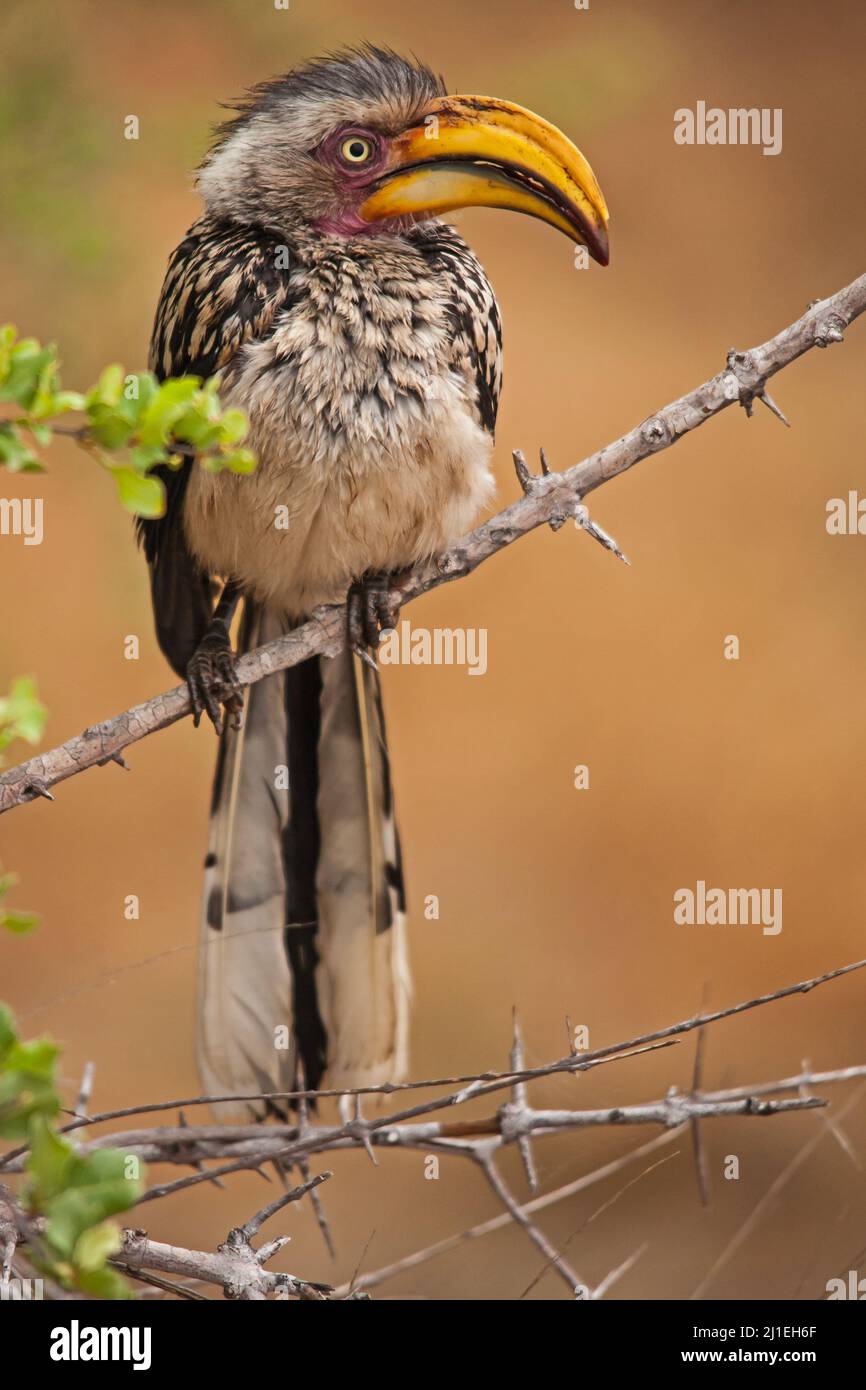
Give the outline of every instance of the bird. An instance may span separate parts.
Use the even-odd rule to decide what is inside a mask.
[[[406,1076],[410,987],[406,945],[406,894],[378,676],[371,650],[396,620],[393,595],[400,576],[467,531],[493,495],[491,459],[502,376],[502,329],[496,298],[480,261],[445,215],[467,207],[501,208],[539,218],[607,265],[609,215],[588,160],[560,130],[525,108],[497,98],[449,94],[444,81],[422,62],[369,44],[324,55],[252,87],[219,127],[196,177],[204,209],[170,257],[151,335],[150,367],[160,381],[184,374],[217,379],[221,400],[244,410],[257,466],[249,476],[209,471],[191,460],[157,470],[166,492],[163,516],[139,521],[159,646],[176,673],[189,683],[196,724],[207,714],[220,734],[207,853],[198,969],[197,1056],[202,1081],[222,1118],[264,1117],[276,1107],[262,1098],[298,1088],[374,1086]],[[287,632],[322,604],[347,601],[346,647],[338,656],[312,658],[240,691],[234,678],[233,619],[242,602],[236,649],[243,652]]]

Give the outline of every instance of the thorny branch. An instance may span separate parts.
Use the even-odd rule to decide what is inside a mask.
[[[136,1279],[186,1298],[202,1297],[185,1283],[172,1284],[162,1274],[221,1287],[226,1297],[242,1299],[352,1297],[463,1242],[515,1222],[544,1255],[544,1267],[558,1273],[573,1294],[600,1299],[643,1253],[642,1246],[591,1290],[532,1219],[533,1214],[608,1177],[689,1129],[695,1138],[700,1120],[730,1116],[764,1117],[827,1105],[810,1088],[866,1077],[866,1064],[821,1073],[807,1069],[783,1080],[712,1092],[700,1090],[701,1063],[697,1060],[689,1094],[672,1087],[662,1099],[604,1109],[535,1109],[527,1101],[527,1082],[631,1057],[674,1043],[683,1033],[697,1029],[702,1040],[709,1024],[836,979],[866,964],[860,961],[796,985],[587,1054],[574,1054],[539,1068],[526,1069],[516,1020],[509,1070],[435,1081],[356,1089],[353,1117],[333,1126],[309,1122],[306,1100],[336,1093],[299,1090],[268,1098],[298,1102],[297,1122],[267,1126],[190,1126],[181,1112],[180,1124],[104,1136],[81,1145],[82,1151],[111,1145],[150,1161],[192,1166],[197,1171],[177,1181],[150,1188],[142,1202],[271,1161],[281,1173],[296,1166],[305,1179],[231,1232],[216,1253],[188,1250],[149,1240],[142,1230],[125,1230],[117,1266]],[[280,1236],[254,1249],[252,1239],[271,1216],[306,1194],[318,1202],[317,1188],[331,1173],[307,1177],[312,1154],[362,1148],[375,1163],[377,1147],[418,1149],[466,1157],[479,1167],[504,1208],[503,1214],[378,1270],[359,1273],[340,1290],[262,1268],[287,1242]],[[811,349],[842,341],[845,329],[866,309],[866,274],[826,300],[813,303],[801,318],[752,351],[728,353],[726,369],[566,472],[552,473],[542,451],[540,476],[533,475],[519,450],[513,460],[524,496],[431,561],[401,578],[393,596],[403,604],[440,584],[467,575],[490,556],[544,523],[558,531],[569,518],[622,560],[619,545],[591,519],[582,499],[604,482],[663,449],[737,401],[750,416],[756,398],[788,424],[766,389],[769,378]],[[0,775],[0,813],[39,796],[51,799],[50,787],[90,767],[121,760],[122,749],[191,713],[188,688],[182,684]],[[537,1191],[538,1179],[530,1142],[565,1130],[624,1123],[661,1125],[664,1132],[640,1148],[554,1191],[520,1205],[503,1180],[494,1158],[509,1144],[517,1144],[531,1191]],[[335,655],[345,643],[345,609],[323,607],[301,628],[241,658],[236,673],[243,686],[316,655]],[[38,1228],[7,1188],[0,1188],[0,1283],[28,1264],[21,1248],[38,1239]],[[361,1110],[361,1095],[452,1084],[461,1089],[387,1117],[366,1119]],[[212,1102],[220,1097],[199,1097],[86,1117],[91,1077],[87,1077],[67,1131],[130,1115]],[[512,1096],[494,1114],[459,1122],[420,1118],[507,1088]],[[7,1174],[22,1170],[23,1153],[15,1150],[0,1162]],[[696,1136],[702,1192],[707,1177]],[[206,1161],[230,1158],[222,1168],[205,1168]],[[796,1159],[813,1150],[817,1134]]]
[[[235,1228],[216,1252],[193,1251],[149,1239],[143,1230],[124,1229],[121,1252],[114,1262],[121,1271],[134,1274],[146,1271],[161,1271],[221,1287],[226,1298],[249,1301],[264,1301],[270,1296],[316,1300],[327,1298],[332,1291],[331,1286],[295,1278],[291,1275],[267,1270],[262,1267],[288,1240],[286,1236],[255,1249],[244,1237],[241,1228]],[[180,1286],[171,1290],[189,1298],[189,1293]]]
[[[586,1070],[590,1054],[575,1053],[527,1072],[524,1068],[523,1043],[515,1020],[509,1072],[459,1078],[459,1089],[391,1115],[365,1118],[357,1092],[351,1115],[332,1125],[309,1121],[306,1099],[318,1093],[298,1090],[298,1116],[290,1122],[261,1125],[188,1124],[182,1111],[180,1124],[106,1134],[80,1144],[81,1153],[108,1146],[151,1163],[164,1163],[195,1168],[188,1176],[149,1188],[138,1205],[241,1170],[260,1170],[270,1162],[281,1174],[295,1166],[306,1179],[232,1231],[216,1253],[191,1251],[150,1241],[140,1230],[125,1231],[118,1267],[148,1283],[148,1270],[218,1286],[228,1298],[349,1298],[462,1243],[515,1222],[543,1255],[542,1274],[551,1269],[576,1296],[600,1299],[643,1253],[643,1246],[592,1288],[531,1218],[538,1212],[614,1174],[682,1134],[700,1120],[742,1116],[755,1118],[826,1107],[828,1101],[811,1093],[811,1089],[866,1078],[866,1063],[821,1073],[805,1067],[793,1076],[715,1091],[699,1089],[701,1072],[696,1068],[688,1093],[671,1086],[663,1098],[601,1109],[540,1109],[529,1104],[527,1081]],[[505,1210],[503,1214],[380,1269],[356,1274],[351,1283],[336,1290],[261,1268],[287,1243],[281,1236],[254,1250],[252,1240],[271,1216],[308,1193],[312,1200],[330,1172],[308,1178],[308,1161],[317,1154],[361,1149],[375,1162],[376,1150],[391,1148],[466,1158],[479,1168]],[[630,1153],[545,1195],[521,1204],[505,1183],[496,1160],[510,1144],[519,1148],[532,1192],[537,1189],[537,1172],[530,1144],[564,1131],[602,1125],[656,1125],[664,1132]],[[685,1031],[696,1030],[702,1039],[711,1024],[810,990],[866,966],[863,960],[717,1011],[656,1030],[640,1047],[631,1042],[599,1049],[595,1064],[630,1059],[671,1043]],[[494,1113],[458,1121],[445,1118],[419,1121],[419,1116],[448,1110],[500,1090],[509,1096]],[[11,1195],[0,1188],[0,1236],[13,1260],[16,1240],[26,1243],[26,1228],[16,1221]],[[74,1119],[65,1130],[87,1128],[124,1115],[192,1104],[186,1099]],[[0,1159],[0,1169],[9,1174],[22,1171],[24,1151],[18,1150]],[[152,1281],[161,1291],[196,1297],[185,1285],[170,1284],[155,1275]],[[412,1088],[444,1084],[440,1081],[411,1083]],[[204,1167],[215,1160],[229,1160],[220,1167]]]
[[[410,1082],[391,1082],[342,1090],[312,1090],[191,1097],[123,1108],[89,1116],[78,1116],[62,1128],[63,1134],[84,1126],[146,1113],[216,1104],[227,1100],[272,1101],[306,1100],[371,1095],[389,1095],[413,1090],[461,1086],[460,1090],[447,1100],[447,1104],[459,1104],[473,1097],[512,1087],[517,1082],[533,1080],[559,1072],[576,1073],[587,1070],[604,1061],[615,1059],[678,1037],[704,1026],[798,994],[805,994],[820,986],[866,967],[866,958],[713,1012],[705,1012],[619,1043],[610,1044],[592,1051],[571,1053],[565,1058],[538,1068],[500,1072],[495,1071]],[[423,1104],[381,1123],[391,1123],[442,1108],[442,1101]],[[18,1150],[0,1161],[0,1171],[24,1150]],[[738,1096],[739,1092],[725,1092],[725,1097]]]
[[[343,1125],[310,1124],[302,1134],[295,1124],[199,1125],[160,1126],[112,1133],[79,1145],[83,1154],[102,1148],[118,1148],[149,1163],[193,1164],[206,1160],[237,1159],[236,1169],[254,1168],[278,1158],[291,1164],[303,1156],[355,1148],[430,1149],[432,1145],[470,1142],[473,1136],[494,1136],[504,1145],[565,1130],[604,1126],[657,1125],[675,1129],[695,1118],[764,1117],[796,1110],[823,1108],[828,1102],[818,1097],[791,1096],[775,1100],[761,1099],[754,1088],[742,1087],[736,1096],[708,1092],[690,1096],[672,1089],[665,1097],[643,1103],[608,1108],[551,1110],[505,1105],[497,1114],[454,1125],[438,1121],[418,1125],[395,1118],[354,1119]],[[866,1065],[801,1077],[799,1083],[831,1084],[866,1076]],[[167,1184],[144,1193],[143,1202],[193,1184],[189,1179],[177,1184]],[[21,1171],[22,1159],[17,1157],[4,1171]],[[193,1180],[212,1180],[215,1170],[204,1171]],[[454,1103],[450,1096],[438,1102],[444,1108]],[[774,1082],[771,1086],[788,1089],[787,1082]]]
[[[742,405],[750,416],[756,398],[784,419],[765,389],[770,378],[812,348],[824,348],[843,339],[845,330],[866,308],[866,274],[827,299],[813,302],[801,318],[761,345],[744,352],[729,350],[725,369],[684,396],[661,409],[625,435],[564,472],[551,472],[543,456],[541,475],[532,475],[520,451],[513,457],[524,496],[430,561],[402,577],[392,593],[393,602],[403,604],[438,585],[467,575],[494,554],[544,523],[558,530],[571,518],[604,546],[623,558],[617,543],[589,517],[583,499],[602,484],[672,444],[734,403]],[[65,743],[0,775],[0,813],[38,797],[52,798],[50,787],[88,768],[120,760],[123,749],[191,713],[188,687],[184,683],[88,729]],[[315,655],[335,655],[344,645],[346,629],[345,607],[335,606],[319,609],[308,622],[290,633],[242,657],[237,665],[237,681],[243,687]]]
[[[333,1293],[330,1285],[297,1278],[289,1274],[269,1271],[263,1267],[289,1242],[290,1237],[277,1237],[255,1248],[251,1242],[269,1218],[289,1203],[297,1201],[333,1175],[326,1171],[312,1180],[286,1192],[239,1227],[233,1228],[216,1252],[194,1251],[150,1240],[142,1229],[127,1229],[122,1232],[120,1252],[111,1262],[133,1278],[186,1298],[201,1296],[181,1285],[170,1283],[153,1275],[153,1271],[178,1275],[221,1287],[226,1298],[249,1301],[262,1301],[269,1297],[321,1300]],[[13,1270],[17,1269],[22,1246],[38,1246],[43,1222],[27,1212],[6,1188],[0,1186],[0,1232],[6,1235],[9,1258],[0,1283],[0,1296]],[[54,1298],[77,1297],[53,1285],[49,1295]]]

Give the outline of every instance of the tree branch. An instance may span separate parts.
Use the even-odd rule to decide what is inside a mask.
[[[288,1274],[267,1271],[262,1266],[285,1244],[285,1237],[271,1242],[257,1250],[252,1247],[245,1228],[234,1228],[216,1252],[195,1251],[151,1240],[141,1229],[125,1229],[122,1234],[122,1246],[115,1263],[121,1269],[134,1274],[143,1270],[152,1270],[184,1276],[221,1287],[227,1298],[249,1301],[261,1301],[272,1295],[285,1298],[294,1297],[306,1300],[321,1300],[330,1294],[331,1286],[299,1279]],[[293,1194],[287,1194],[286,1200],[294,1200]]]
[[[193,1297],[182,1285],[166,1285],[165,1273],[213,1284],[234,1299],[350,1297],[467,1240],[515,1223],[545,1257],[542,1274],[554,1270],[576,1296],[599,1299],[631,1266],[639,1251],[591,1289],[530,1217],[663,1145],[700,1118],[763,1117],[826,1106],[827,1102],[811,1093],[809,1088],[859,1079],[863,1089],[864,1064],[818,1073],[807,1068],[784,1079],[715,1091],[700,1090],[701,1068],[695,1067],[689,1093],[671,1087],[661,1099],[603,1109],[537,1109],[529,1104],[526,1081],[584,1070],[591,1064],[634,1059],[688,1031],[704,1032],[714,1023],[837,980],[866,964],[863,960],[711,1013],[707,1012],[629,1041],[525,1070],[523,1044],[515,1018],[509,1071],[459,1078],[459,1089],[387,1116],[365,1118],[357,1092],[353,1114],[337,1124],[310,1123],[305,1100],[316,1092],[298,1091],[299,1113],[293,1123],[190,1126],[182,1116],[180,1125],[108,1134],[80,1145],[80,1153],[108,1147],[146,1160],[194,1168],[187,1176],[149,1188],[139,1200],[138,1206],[224,1175],[276,1163],[280,1172],[297,1167],[305,1181],[271,1202],[231,1232],[216,1252],[194,1251],[150,1241],[142,1230],[126,1230],[116,1265],[147,1283],[147,1271],[157,1271],[151,1282],[164,1291]],[[287,1242],[280,1236],[254,1249],[251,1242],[265,1222],[287,1204],[308,1195],[312,1202],[329,1172],[309,1178],[307,1164],[313,1154],[360,1149],[375,1159],[376,1149],[396,1149],[467,1159],[480,1169],[505,1210],[503,1214],[366,1275],[356,1274],[349,1286],[336,1290],[262,1268]],[[593,1125],[661,1125],[663,1133],[631,1154],[546,1195],[521,1204],[503,1180],[496,1158],[515,1145],[526,1163],[528,1141]],[[9,1190],[0,1188],[0,1242],[11,1267],[18,1242],[28,1243],[33,1233]],[[508,1096],[494,1113],[464,1120],[421,1118],[503,1090]],[[191,1104],[187,1100],[75,1118],[66,1129],[88,1128],[120,1116]],[[25,1149],[17,1149],[0,1160],[0,1168],[10,1174],[23,1171]],[[534,1189],[536,1169],[530,1157],[527,1175]],[[228,1158],[221,1168],[204,1168],[204,1164]]]
[[[826,1103],[806,1092],[809,1087],[837,1084],[866,1077],[866,1064],[819,1072],[805,1070],[783,1079],[714,1091],[702,1091],[693,1084],[689,1094],[671,1088],[663,1098],[626,1106],[578,1110],[535,1110],[528,1104],[525,1082],[579,1072],[606,1062],[633,1059],[670,1042],[670,1036],[698,1029],[700,1036],[712,1024],[814,989],[866,966],[866,959],[661,1029],[640,1038],[545,1063],[532,1069],[399,1084],[393,1090],[460,1084],[460,1089],[389,1115],[366,1119],[357,1104],[353,1116],[337,1125],[313,1124],[303,1111],[294,1123],[189,1125],[181,1108],[238,1098],[226,1096],[189,1098],[127,1108],[75,1119],[60,1129],[62,1134],[139,1114],[180,1108],[181,1124],[111,1133],[80,1145],[81,1154],[97,1148],[119,1148],[146,1161],[190,1165],[218,1159],[231,1160],[225,1170],[203,1170],[180,1182],[184,1186],[214,1179],[220,1172],[256,1168],[275,1159],[297,1165],[315,1153],[361,1148],[369,1153],[375,1148],[428,1149],[432,1146],[471,1153],[474,1141],[522,1144],[530,1135],[548,1135],[566,1129],[606,1126],[653,1124],[674,1130],[696,1119],[741,1116],[764,1117],[795,1110],[816,1108]],[[464,1120],[418,1118],[505,1090],[511,1098],[492,1114]],[[250,1095],[248,1100],[305,1100],[345,1094],[326,1090]],[[9,1174],[24,1171],[25,1145],[0,1157],[0,1170]],[[145,1194],[145,1201],[177,1189],[178,1184],[166,1184]],[[522,1062],[522,1045],[511,1052],[512,1063]],[[777,1100],[767,1098],[791,1091],[798,1094]]]
[[[457,1248],[464,1243],[506,1228],[513,1223],[512,1213],[507,1210],[454,1235],[448,1236],[419,1251],[415,1251],[387,1265],[365,1273],[357,1272],[350,1284],[340,1286],[335,1292],[335,1297],[341,1297],[350,1292],[374,1287],[401,1273]],[[521,1209],[527,1215],[549,1208],[620,1172],[634,1162],[671,1143],[680,1131],[671,1130],[664,1132],[640,1146],[562,1186],[522,1204]],[[653,1164],[640,1175],[642,1177],[657,1165]],[[673,1157],[680,1151],[676,1150],[665,1158]],[[632,1179],[626,1186],[631,1186],[637,1179]],[[595,1218],[593,1214],[584,1225]]]
[[[255,1168],[275,1159],[296,1163],[302,1155],[370,1147],[388,1149],[426,1149],[443,1140],[471,1141],[471,1136],[498,1136],[505,1145],[530,1136],[541,1138],[566,1129],[652,1125],[675,1129],[694,1118],[765,1117],[786,1112],[822,1108],[828,1103],[818,1097],[793,1096],[776,1100],[760,1099],[755,1088],[741,1088],[736,1096],[701,1093],[690,1096],[672,1090],[665,1097],[631,1105],[579,1110],[537,1110],[525,1105],[518,1112],[506,1105],[498,1113],[454,1126],[440,1120],[421,1124],[387,1120],[379,1129],[352,1121],[343,1126],[311,1125],[301,1134],[293,1124],[163,1126],[116,1132],[80,1144],[79,1153],[86,1154],[98,1149],[118,1149],[149,1164],[161,1163],[193,1166],[207,1160],[230,1159],[235,1170]],[[817,1084],[830,1084],[866,1077],[866,1065],[804,1078]],[[23,1171],[23,1159],[17,1158],[4,1170],[10,1174]],[[170,1184],[146,1194],[142,1200],[165,1194]],[[214,1173],[202,1170],[195,1181],[212,1179]],[[780,1090],[787,1082],[764,1083]]]
[[[658,453],[736,402],[750,415],[756,398],[781,415],[765,388],[771,377],[811,349],[842,341],[845,329],[866,310],[866,274],[830,297],[813,303],[802,317],[762,344],[745,352],[729,351],[726,369],[642,422],[619,439],[562,473],[550,472],[543,458],[541,475],[533,475],[518,450],[514,461],[524,496],[427,563],[406,574],[394,590],[394,600],[404,603],[439,585],[467,575],[494,554],[544,523],[557,530],[570,518],[606,547],[622,557],[616,542],[590,520],[582,501],[589,493],[642,460]],[[84,731],[67,742],[0,775],[0,814],[37,797],[51,797],[50,787],[87,769],[117,759],[124,748],[190,714],[189,691],[184,683]],[[319,609],[309,621],[296,630],[242,657],[237,666],[237,680],[242,687],[316,655],[335,655],[345,644],[345,608],[337,606]]]

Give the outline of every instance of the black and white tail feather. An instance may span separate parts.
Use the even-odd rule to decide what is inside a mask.
[[[405,1075],[410,985],[406,953],[404,891],[377,672],[346,650],[334,658],[314,658],[246,689],[243,727],[223,729],[214,784],[199,958],[197,1046],[200,1072],[208,1094],[235,1095],[292,1091],[300,1073],[314,1089],[327,1069],[329,1086],[376,1084]],[[289,625],[280,614],[247,602],[239,643],[243,651],[281,635]],[[245,1119],[275,1108],[253,1101],[219,1106],[221,1119]]]

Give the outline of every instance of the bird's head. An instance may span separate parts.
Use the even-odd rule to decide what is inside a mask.
[[[368,47],[321,59],[253,89],[235,117],[220,128],[218,142],[199,172],[199,186],[209,211],[216,216],[284,228],[300,224],[321,232],[347,236],[400,233],[418,221],[471,205],[503,208],[539,217],[583,246],[604,266],[608,261],[608,210],[593,172],[580,151],[554,126],[526,109],[495,98],[447,95],[442,80],[421,64],[409,62],[388,51]]]

